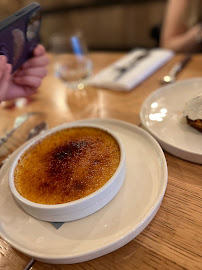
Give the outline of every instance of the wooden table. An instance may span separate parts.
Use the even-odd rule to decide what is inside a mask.
[[[169,171],[167,189],[161,206],[155,217],[142,233],[126,245],[119,249],[111,253],[93,260],[77,264],[67,265],[51,265],[40,262],[36,262],[31,269],[36,270],[49,269],[60,270],[75,269],[90,270],[94,269],[98,270],[102,270],[106,269],[110,270],[121,269],[130,270],[139,269],[143,270],[154,269],[173,270],[188,269],[192,270],[197,269],[202,269],[202,166],[182,160],[166,152],[165,153]],[[43,113],[39,116],[36,116],[32,121],[23,126],[20,132],[17,131],[4,150],[1,158],[14,150],[24,142],[29,127],[35,123],[43,120],[47,121],[50,128],[60,124],[86,118],[113,118],[127,121],[135,125],[140,125],[140,119],[139,114],[140,108],[146,97],[160,86],[159,81],[178,60],[182,59],[183,55],[176,55],[175,57],[141,84],[132,91],[127,93],[89,87],[85,90],[75,92],[69,90],[58,80],[54,78],[52,61],[50,61],[49,70],[48,74],[40,88],[38,93],[32,99],[30,103],[23,107],[10,109],[0,108],[0,116],[1,124],[0,131],[1,136],[5,130],[11,127],[16,116],[28,111],[39,111]],[[0,269],[9,270],[19,270],[24,268],[30,260],[30,258],[14,249],[4,240],[0,238]],[[179,75],[178,80],[182,79],[202,76],[202,55],[194,55],[192,60]],[[94,63],[94,73],[121,57],[122,53],[92,53],[92,59]]]

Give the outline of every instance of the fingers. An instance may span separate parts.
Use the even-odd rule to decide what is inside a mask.
[[[38,55],[34,55],[33,57],[28,60],[22,65],[22,69],[24,69],[32,67],[39,67],[46,66],[49,62],[49,60],[44,50],[43,53]],[[39,46],[39,51],[41,50]]]
[[[34,57],[30,59],[24,64],[22,65],[22,69],[28,68],[31,67],[35,67],[46,66],[48,63],[49,62],[47,56],[45,55],[41,55],[43,56],[35,57]]]
[[[29,75],[30,76],[25,75],[27,76],[13,77],[14,84],[15,83],[19,85],[24,86],[25,86],[33,88],[37,88],[41,85],[42,79],[38,77]]]
[[[44,67],[31,67],[33,68],[21,69],[17,70],[14,75],[14,77],[29,76],[35,76],[41,78],[45,77],[47,73],[47,69]]]
[[[32,91],[33,91],[38,88],[41,84],[42,80],[45,76],[47,73],[46,67],[49,61],[48,57],[47,57],[45,48],[41,45],[38,45],[34,50],[34,56],[23,64],[21,68],[16,71],[13,76],[13,82],[18,85],[28,89],[32,89]]]
[[[38,88],[34,88],[29,86],[24,86],[25,96],[26,97],[28,97],[34,94],[38,91]]]
[[[8,86],[10,78],[10,74],[11,74],[12,67],[11,65],[7,63],[7,61],[6,57],[1,55],[0,58],[0,101],[6,100],[8,95]]]
[[[9,82],[11,72],[12,70],[12,65],[8,63],[6,63],[3,76],[3,80],[7,82],[8,80]]]
[[[39,44],[38,44],[34,50],[33,53],[34,56],[40,56],[44,54],[45,54],[46,51],[43,45]]]
[[[2,55],[0,55],[0,80],[4,74],[5,70],[5,65],[6,67],[7,60],[6,56]]]

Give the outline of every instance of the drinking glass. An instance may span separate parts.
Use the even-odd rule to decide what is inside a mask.
[[[68,88],[75,89],[83,89],[87,83],[92,71],[92,62],[88,54],[87,46],[83,36],[81,32],[77,32],[71,35],[63,33],[57,33],[52,35],[50,39],[50,50],[53,54],[54,60],[55,76],[62,80],[66,84]]]

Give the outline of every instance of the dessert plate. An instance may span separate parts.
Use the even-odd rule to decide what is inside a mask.
[[[23,253],[40,261],[49,263],[66,264],[82,262],[88,260],[104,255],[117,249],[129,242],[139,234],[151,221],[157,212],[161,204],[167,185],[167,166],[164,154],[158,142],[149,134],[140,128],[126,122],[112,119],[90,119],[77,122],[81,123],[96,124],[111,130],[118,136],[124,145],[126,157],[126,177],[120,190],[113,200],[100,210],[94,214],[76,221],[65,222],[57,231],[51,223],[38,220],[30,216],[17,206],[10,192],[8,182],[8,174],[12,161],[17,153],[14,153],[9,160],[5,163],[0,172],[0,235],[12,246]]]
[[[202,93],[202,78],[197,78],[193,79],[189,79],[181,81],[159,88],[146,99],[141,107],[140,114],[141,121],[144,127],[155,137],[162,147],[163,149],[172,154],[183,159],[196,163],[202,164],[202,133],[201,133],[187,124],[184,113],[185,105],[189,100]]]

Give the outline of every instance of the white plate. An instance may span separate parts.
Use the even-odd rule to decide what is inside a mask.
[[[64,223],[60,229],[56,230],[53,225],[47,222],[40,221],[30,216],[18,207],[12,197],[8,184],[8,174],[12,161],[16,154],[16,152],[3,167],[0,172],[0,235],[15,248],[23,253],[40,261],[51,263],[65,264],[81,262],[95,258],[116,250],[130,241],[138,235],[150,222],[158,211],[166,189],[167,181],[167,164],[162,149],[153,137],[143,130],[135,126],[125,122],[111,119],[91,119],[77,122],[97,124],[112,130],[118,135],[124,144],[126,155],[126,178],[119,192],[112,201],[99,211],[85,218],[76,221]]]
[[[187,124],[184,114],[185,103],[197,95],[202,94],[202,78],[196,78],[181,81],[159,88],[148,97],[144,102],[141,108],[140,115],[141,121],[143,125],[158,141],[164,150],[176,156],[189,161],[202,164],[202,134]]]

